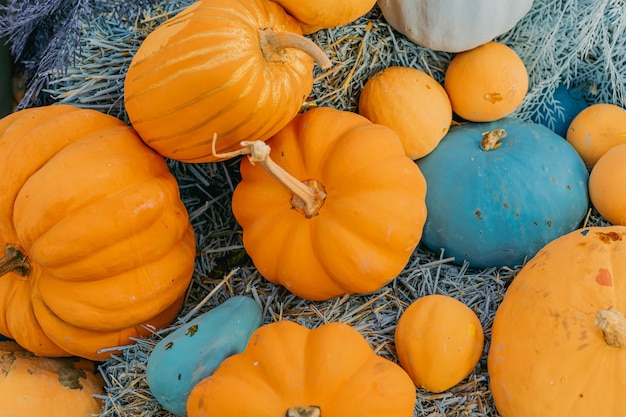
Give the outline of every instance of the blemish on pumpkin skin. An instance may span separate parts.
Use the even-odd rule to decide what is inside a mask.
[[[612,287],[612,278],[611,273],[607,269],[601,268],[600,268],[597,275],[596,274],[595,280],[599,285],[604,286]]]
[[[622,235],[621,235],[616,232],[597,232],[596,234],[600,240],[601,241],[608,244],[615,241],[621,241],[622,239]]]
[[[494,104],[503,100],[503,96],[499,93],[495,92],[491,93],[486,93],[484,97],[487,100]]]
[[[483,220],[482,215],[482,214],[481,210],[477,209],[476,211],[475,209],[475,214],[478,219],[479,220]]]

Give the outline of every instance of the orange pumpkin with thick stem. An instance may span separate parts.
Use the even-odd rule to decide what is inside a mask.
[[[321,0],[313,1],[291,0],[272,0],[282,6],[286,11],[300,22],[302,27],[303,33],[310,34],[320,30],[348,24],[367,14],[376,4],[376,0]]]
[[[176,317],[194,269],[195,253],[194,232],[179,194],[178,186],[163,157],[147,147],[130,127],[116,118],[96,111],[61,105],[54,105],[18,111],[0,120],[0,243],[5,255],[0,258],[0,333],[17,341],[21,346],[41,356],[77,356],[97,360],[107,358],[109,354],[98,350],[130,343],[130,338],[148,334],[149,326],[164,327]]]
[[[470,50],[462,52],[454,56],[446,70],[444,81],[444,87],[450,99],[453,111],[465,120],[477,122],[491,122],[508,116],[521,104],[527,93],[529,80],[527,70],[523,61],[511,47],[499,42],[489,42]]]
[[[413,161],[405,155],[401,142],[391,129],[375,124],[355,113],[320,106],[296,117],[282,130],[266,142],[245,143],[244,153],[252,154],[241,162],[242,179],[233,195],[232,209],[243,230],[244,246],[258,270],[268,280],[284,286],[293,293],[305,299],[322,300],[349,293],[365,293],[379,289],[401,272],[420,240],[426,216],[425,196],[426,184],[422,173]]]
[[[142,43],[132,61],[125,79],[124,94],[125,106],[132,125],[148,145],[166,157],[186,162],[206,162],[215,160],[211,151],[211,138],[215,132],[220,137],[219,152],[226,152],[238,148],[241,140],[265,140],[278,131],[294,117],[312,90],[314,59],[324,68],[330,67],[331,63],[322,50],[302,34],[299,23],[277,4],[269,0],[200,0],[152,31]]]
[[[490,388],[497,410],[502,417],[563,417],[622,416],[626,406],[626,316],[626,226],[609,226],[581,228],[549,242],[537,255],[526,264],[512,282],[495,314],[488,360]]]
[[[596,208],[600,215],[614,225],[622,225],[626,226],[626,143],[613,147],[600,157],[591,171],[589,178],[589,194],[592,205]]]
[[[103,396],[105,384],[94,363],[85,359],[75,358],[46,358],[37,356],[21,348],[17,343],[10,341],[0,342],[0,407],[2,416],[21,417],[83,417],[100,415],[104,402],[93,395]]]
[[[202,380],[193,388],[187,403],[187,417],[277,416],[304,417],[412,417],[416,396],[414,385],[408,375],[395,363],[377,355],[357,330],[344,323],[332,322],[310,329],[291,321],[280,321],[262,326],[253,333],[245,351],[230,357],[221,363],[212,376]]]

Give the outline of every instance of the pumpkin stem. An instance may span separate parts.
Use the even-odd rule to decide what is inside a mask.
[[[626,348],[626,318],[621,312],[606,309],[598,311],[595,318],[595,325],[599,327],[602,330],[605,341],[610,346],[618,348]]]
[[[501,139],[505,137],[508,133],[503,129],[494,129],[494,130],[483,133],[483,137],[481,141],[480,146],[484,151],[489,151],[497,148],[502,145]]]
[[[6,244],[4,248],[4,256],[0,260],[0,277],[10,272],[14,272],[22,276],[28,275],[30,268],[30,264],[27,257],[17,246],[10,244]]]
[[[271,147],[263,141],[258,140],[241,142],[242,148],[238,150],[226,153],[217,153],[216,148],[217,134],[214,133],[212,143],[212,153],[214,157],[227,159],[241,155],[247,155],[251,164],[259,163],[266,172],[283,185],[293,194],[291,201],[292,207],[297,211],[303,214],[307,219],[317,215],[325,200],[326,194],[323,185],[314,179],[304,182],[299,181],[271,159],[270,154]]]
[[[324,70],[332,67],[332,63],[321,48],[308,38],[292,32],[275,32],[270,27],[259,31],[261,49],[266,60],[272,62],[284,62],[287,60],[285,53],[285,48],[293,48],[301,50],[311,56],[318,64]]]
[[[310,406],[306,407],[291,407],[286,411],[285,417],[321,417],[321,411],[320,407],[316,406]]]

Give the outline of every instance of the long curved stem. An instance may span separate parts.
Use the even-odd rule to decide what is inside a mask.
[[[268,61],[285,62],[284,53],[285,48],[294,48],[303,51],[312,57],[323,70],[332,67],[332,63],[321,48],[308,38],[298,34],[290,32],[276,32],[270,28],[259,30],[261,48],[265,57]]]
[[[216,153],[216,146],[217,134],[214,134],[212,143],[213,155],[219,158],[231,158],[240,155],[247,155],[251,164],[259,163],[264,170],[276,180],[288,189],[294,196],[291,201],[292,206],[308,218],[310,218],[317,215],[325,200],[326,196],[323,185],[315,180],[310,180],[306,183],[302,182],[294,177],[280,166],[274,162],[270,155],[271,148],[263,141],[258,140],[254,141],[241,141],[242,149],[227,153]]]

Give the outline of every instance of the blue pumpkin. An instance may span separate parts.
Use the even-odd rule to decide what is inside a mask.
[[[262,323],[262,311],[254,300],[245,296],[234,296],[207,312],[200,315],[174,331],[158,342],[150,354],[146,367],[146,381],[155,399],[168,411],[177,415],[185,415],[187,398],[193,387],[202,379],[211,375],[224,359],[232,355],[242,352],[247,345],[251,335]]]
[[[564,85],[560,85],[552,92],[552,96],[548,101],[547,97],[544,99],[548,104],[534,112],[531,118],[532,122],[543,124],[565,139],[568,128],[574,118],[589,105],[584,96],[587,87],[586,85],[568,88]]]
[[[520,265],[550,241],[577,228],[587,213],[589,203],[587,191],[588,171],[579,155],[567,141],[543,125],[507,118],[488,123],[469,123],[452,127],[437,147],[428,155],[417,162],[427,182],[426,204],[428,212],[422,239],[423,245],[437,252],[444,248],[446,256],[453,256],[457,265],[467,261],[471,267],[481,268]],[[496,139],[503,131],[505,136],[493,141],[493,147],[489,149],[489,138]]]

